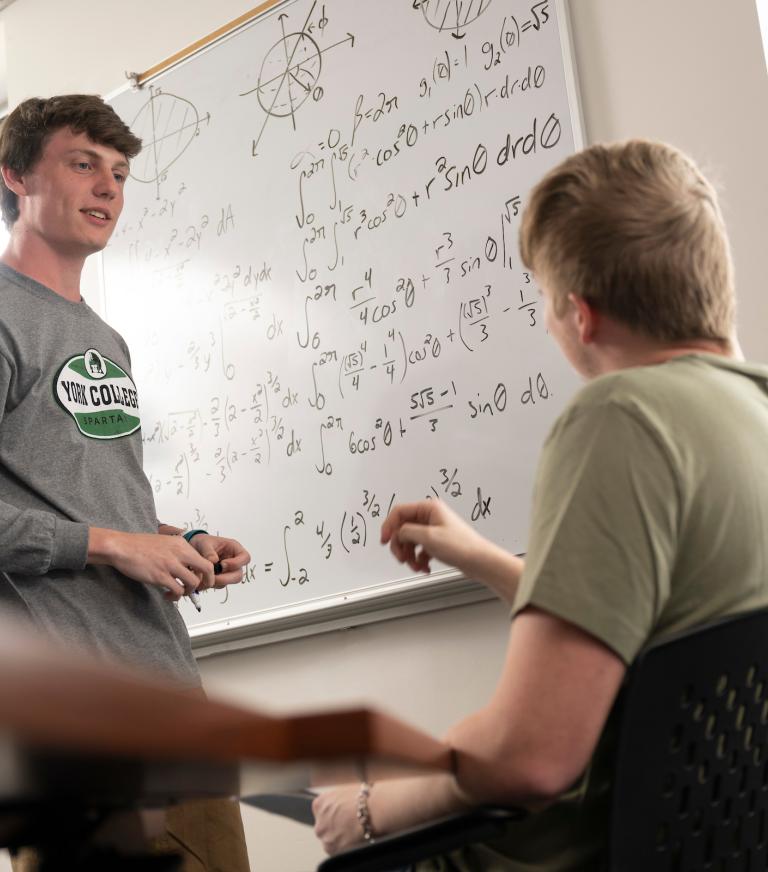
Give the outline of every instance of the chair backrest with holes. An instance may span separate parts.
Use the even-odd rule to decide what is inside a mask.
[[[632,668],[621,699],[621,724],[614,779],[610,842],[610,870],[617,872],[700,872],[709,868],[718,872],[748,872],[768,869],[768,609],[730,617],[658,643],[642,653]]]

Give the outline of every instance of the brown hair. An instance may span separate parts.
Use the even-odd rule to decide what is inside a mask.
[[[733,267],[725,227],[714,190],[691,159],[669,145],[634,139],[624,143],[596,145],[570,157],[545,176],[533,190],[523,216],[520,234],[520,250],[523,263],[548,284],[556,314],[564,314],[568,293],[576,294],[600,311],[653,338],[664,341],[707,339],[728,344],[733,332],[735,312]]]
[[[21,176],[33,168],[42,155],[47,139],[58,130],[67,126],[75,133],[85,133],[95,143],[116,149],[130,160],[141,151],[141,140],[133,134],[111,106],[95,95],[65,95],[48,98],[31,98],[18,105],[6,119],[0,132],[0,166],[6,166]],[[19,216],[17,195],[8,189],[0,177],[0,208],[5,225],[10,229]]]

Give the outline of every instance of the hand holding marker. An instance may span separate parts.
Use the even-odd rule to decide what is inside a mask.
[[[198,612],[199,614],[202,610],[199,593],[193,590],[186,594]],[[188,543],[191,543],[191,539],[196,535],[202,533],[207,534],[207,531],[200,529],[194,529],[183,534],[183,536]],[[214,575],[219,575],[222,571],[222,566],[221,562],[214,563]]]

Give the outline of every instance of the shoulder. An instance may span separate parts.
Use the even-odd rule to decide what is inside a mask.
[[[603,405],[609,403],[621,406],[630,406],[634,402],[651,400],[659,394],[682,387],[693,376],[688,358],[655,365],[631,367],[618,370],[595,378],[584,386],[571,403],[571,408],[585,408]]]
[[[657,404],[661,395],[668,393],[665,374],[660,371],[662,367],[637,367],[629,369],[624,369],[600,376],[587,383],[573,398],[555,422],[550,438],[576,425],[596,428],[610,426],[611,422],[630,418],[642,420],[647,418]]]
[[[714,451],[726,435],[754,428],[758,423],[763,433],[768,412],[768,367],[710,354],[693,354],[671,360],[661,364],[623,369],[596,378],[580,390],[553,425],[546,446],[562,446],[573,449],[595,443],[603,448],[613,440],[623,443],[627,451],[630,444],[652,442],[674,463],[681,462],[692,445]]]
[[[758,385],[763,389],[768,385],[768,367],[745,363],[728,358],[709,354],[694,354],[676,358],[660,364],[627,368],[597,377],[582,388],[564,411],[561,420],[574,419],[586,413],[609,409],[632,416],[639,420],[654,421],[677,418],[691,412],[701,413],[706,411],[707,399],[718,394],[735,394]]]
[[[677,443],[687,441],[688,433],[686,418],[706,420],[707,416],[700,408],[693,414],[692,405],[702,406],[701,398],[693,398],[692,383],[699,377],[692,366],[677,363],[627,368],[598,377],[586,384],[574,397],[553,425],[544,447],[543,458],[552,458],[597,456],[620,466],[631,461],[630,455],[645,456],[650,452],[675,468],[681,446]]]

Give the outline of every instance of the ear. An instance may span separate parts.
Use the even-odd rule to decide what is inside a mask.
[[[22,177],[5,164],[4,166],[0,167],[0,171],[4,183],[7,188],[18,196],[24,196],[26,193],[26,187]]]
[[[584,344],[591,344],[594,340],[598,331],[600,318],[598,311],[588,302],[583,298],[572,293],[568,295],[568,299],[573,307],[575,321],[580,340]]]

